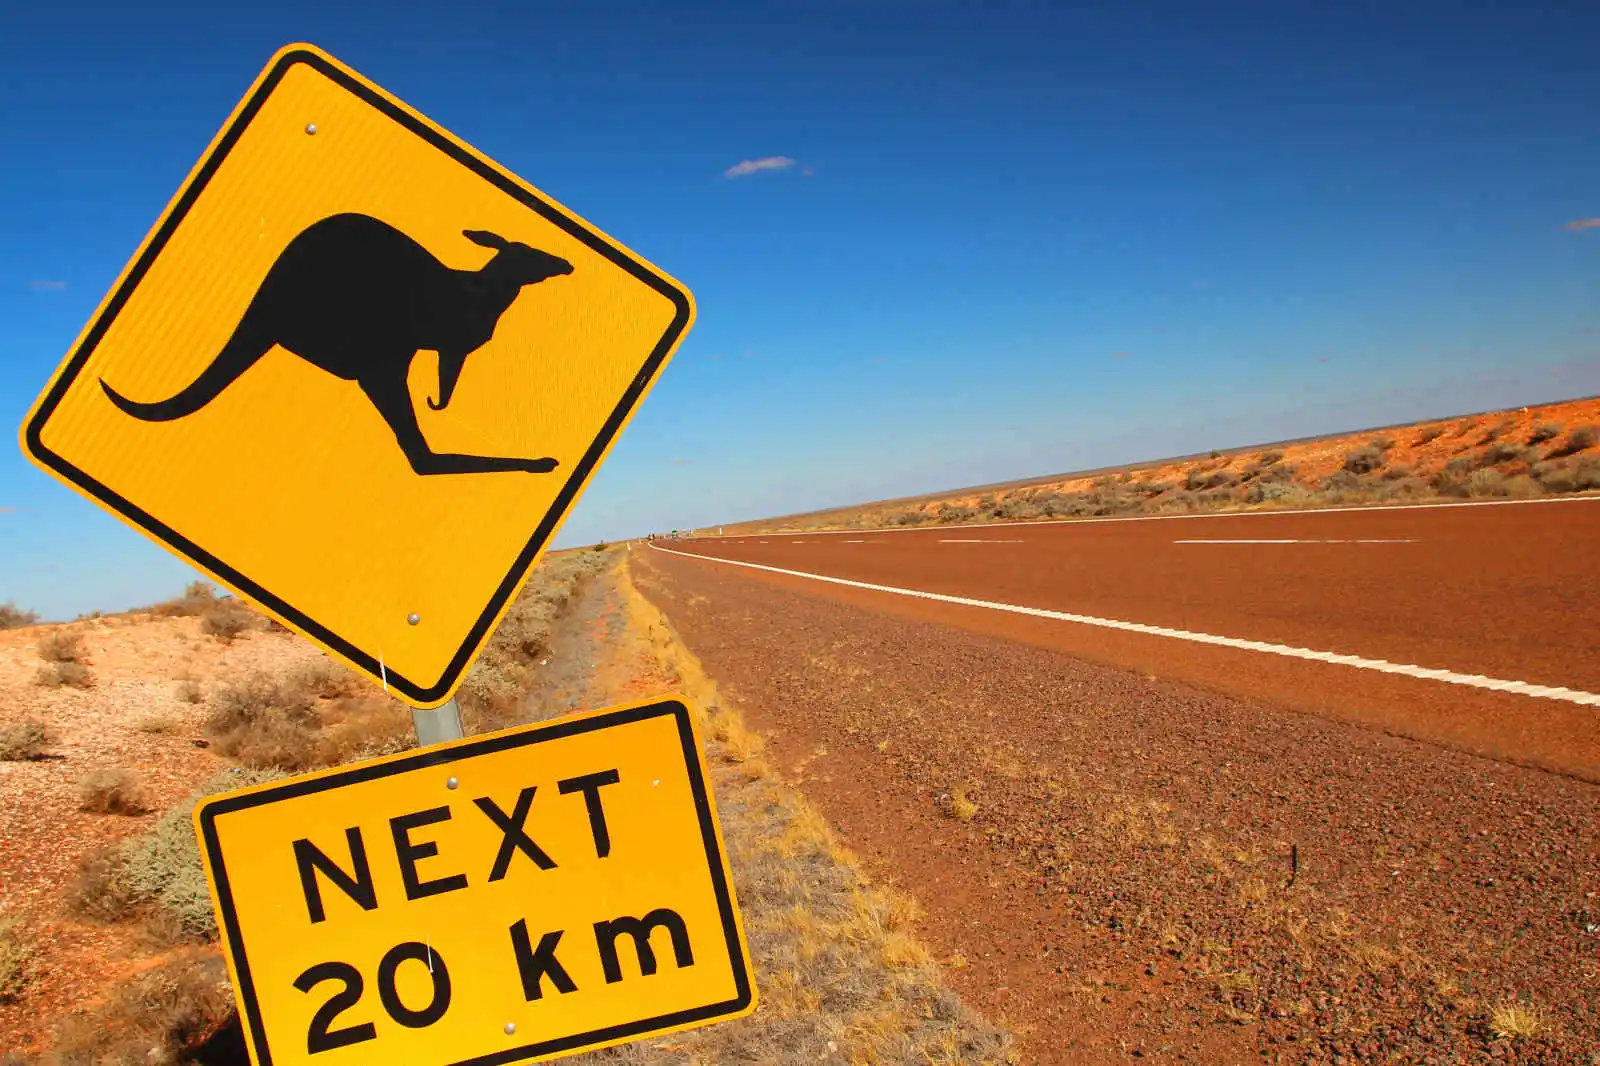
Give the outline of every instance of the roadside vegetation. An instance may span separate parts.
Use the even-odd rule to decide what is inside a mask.
[[[738,532],[873,528],[1019,521],[1487,499],[1531,499],[1600,490],[1600,426],[1502,420],[1484,427],[1477,419],[1448,420],[1361,439],[1332,454],[1323,441],[1272,449],[1220,452],[1195,460],[975,495],[966,494],[902,505],[868,505],[855,511],[737,527]]]
[[[38,623],[39,619],[37,612],[20,609],[12,602],[0,603],[0,630],[27,627]]]
[[[162,813],[146,830],[94,851],[81,862],[68,889],[69,909],[79,921],[133,927],[161,961],[115,989],[89,1010],[59,1019],[52,1050],[39,1058],[0,1057],[0,1063],[36,1062],[41,1065],[244,1062],[225,965],[217,945],[218,933],[191,820],[193,808],[203,797],[281,778],[290,774],[404,750],[415,743],[409,708],[372,683],[326,658],[296,669],[225,680],[204,697],[206,742],[239,765],[205,781],[184,802]],[[518,696],[551,637],[554,626],[584,582],[615,560],[613,553],[587,551],[558,554],[539,566],[462,689],[462,711],[482,728],[514,724]],[[130,814],[144,811],[143,789],[130,770],[112,769],[91,774],[80,783],[79,800],[85,811]],[[253,622],[242,632],[265,628],[250,607],[216,598],[209,585],[196,582],[182,596],[141,612],[162,617],[200,617],[205,630],[224,640],[226,626],[207,627],[226,610]],[[38,758],[46,739],[42,725],[29,722],[0,732],[0,755],[20,759]],[[24,944],[0,926],[0,986],[26,993],[25,969]],[[46,638],[39,654],[49,662],[77,662],[83,646],[75,634],[65,631]],[[139,731],[161,735],[179,727],[172,718],[157,716],[138,723]],[[197,682],[187,676],[177,679],[183,699],[202,702]]]

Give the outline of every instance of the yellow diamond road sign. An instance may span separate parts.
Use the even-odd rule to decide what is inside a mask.
[[[401,1062],[414,1066],[460,1066],[544,1059],[749,1014],[757,997],[723,846],[691,713],[681,701],[667,701],[568,717],[215,796],[196,807],[195,821],[247,1039],[256,1066]]]
[[[277,53],[227,121],[98,309],[21,427],[24,451],[41,467],[418,707],[447,700],[573,504],[692,322],[693,300],[675,280],[328,55],[298,44]]]

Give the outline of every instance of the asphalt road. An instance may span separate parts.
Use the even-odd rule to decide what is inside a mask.
[[[660,543],[653,548],[737,564],[743,576],[912,618],[935,621],[1298,711],[1360,724],[1478,754],[1600,782],[1600,498],[1547,502],[1312,511],[709,538]]]

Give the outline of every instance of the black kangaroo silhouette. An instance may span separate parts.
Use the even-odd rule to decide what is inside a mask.
[[[201,410],[276,344],[339,378],[356,382],[387,423],[415,472],[422,475],[508,471],[549,472],[559,464],[555,458],[520,459],[433,452],[420,431],[407,384],[410,364],[419,350],[437,351],[439,358],[439,396],[427,402],[433,411],[447,407],[467,356],[490,340],[500,318],[524,286],[573,272],[566,260],[482,230],[462,230],[466,238],[497,253],[478,271],[448,268],[410,236],[375,218],[353,212],[326,217],[301,231],[277,258],[222,351],[193,382],[167,400],[145,403],[129,400],[101,379],[102,389],[121,410],[144,421],[171,421]]]

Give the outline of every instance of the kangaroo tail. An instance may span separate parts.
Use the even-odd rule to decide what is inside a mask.
[[[113,403],[127,414],[145,421],[160,422],[175,420],[196,412],[214,399],[271,348],[271,342],[260,344],[250,343],[239,331],[235,333],[218,357],[190,384],[168,399],[154,402],[140,402],[129,399],[115,390],[102,378],[100,382],[103,390]]]

